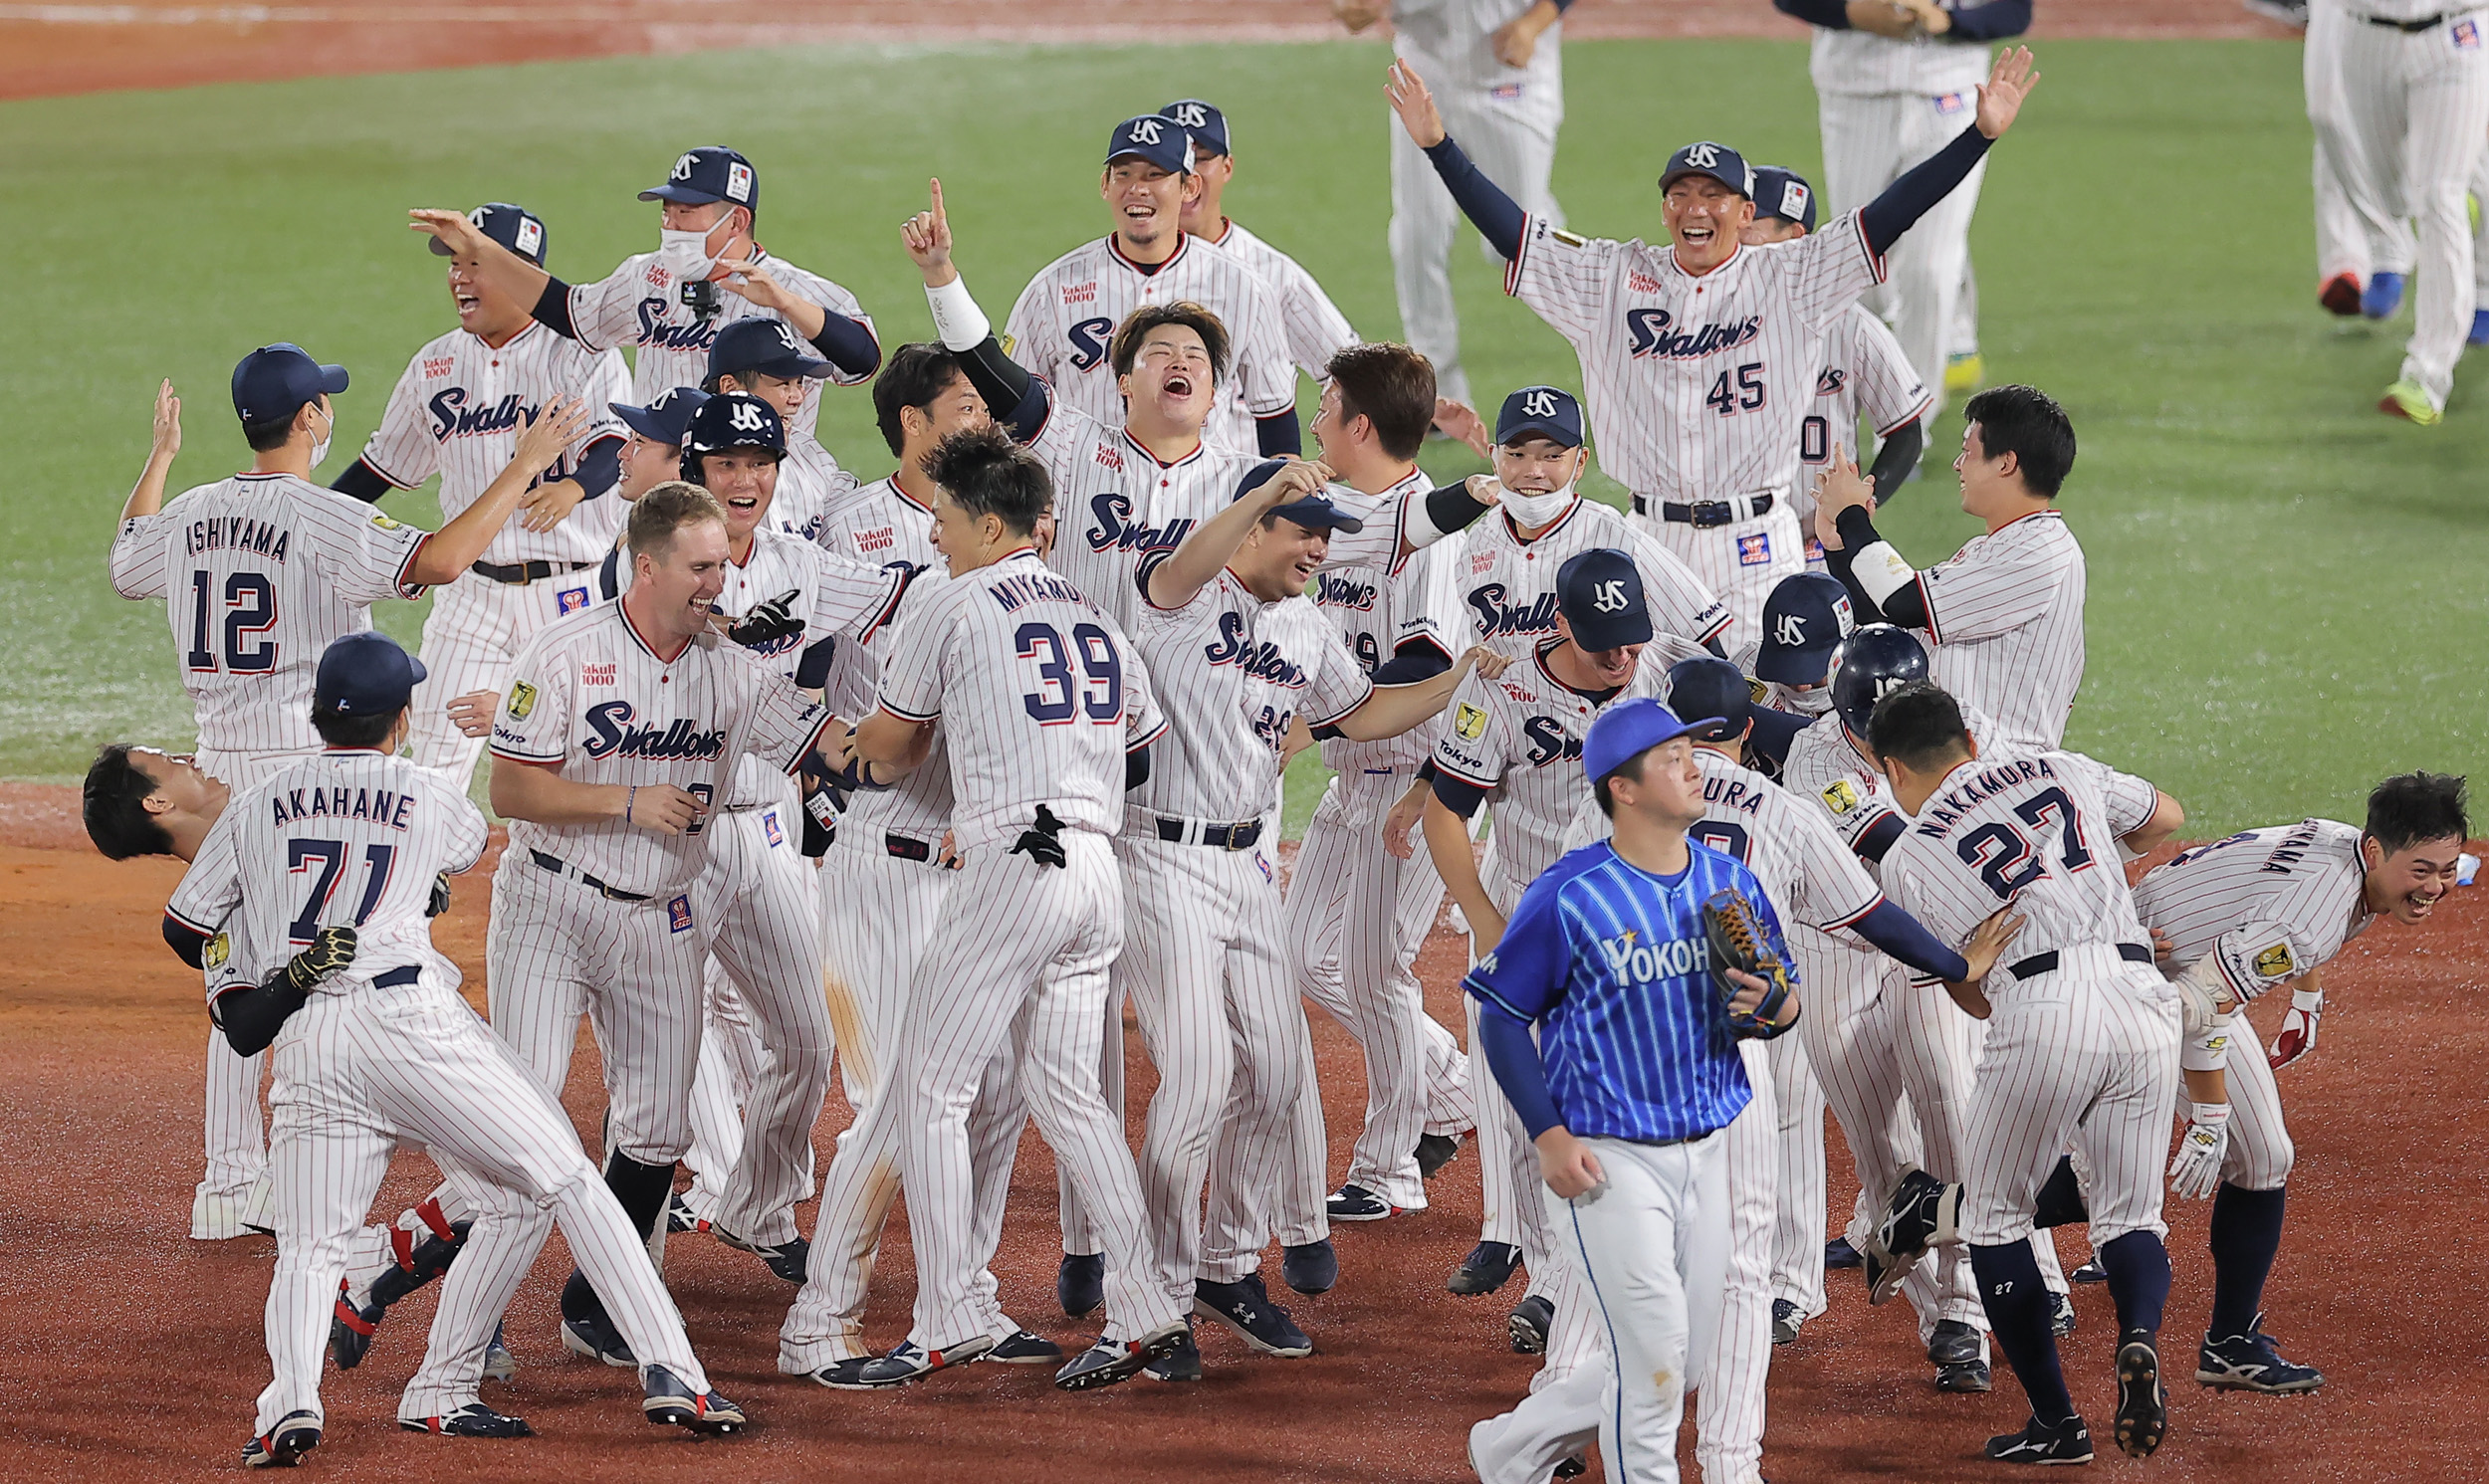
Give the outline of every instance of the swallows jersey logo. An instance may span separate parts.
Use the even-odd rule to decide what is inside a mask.
[[[1825,367],[1820,371],[1816,388],[1816,396],[1833,396],[1841,391],[1846,381],[1846,370],[1836,367]]]

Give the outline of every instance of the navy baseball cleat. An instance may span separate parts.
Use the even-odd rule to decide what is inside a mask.
[[[2072,1336],[2077,1330],[2077,1316],[2069,1295],[2050,1291],[2051,1326],[2054,1336],[2061,1339]]]
[[[1507,1317],[1507,1331],[1511,1350],[1516,1354],[1538,1355],[1544,1353],[1556,1313],[1551,1301],[1542,1296],[1532,1295],[1524,1298]]]
[[[2489,309],[2476,309],[2472,324],[2467,336],[2467,344],[2476,346],[2489,343]]]
[[[868,1387],[894,1386],[917,1380],[940,1370],[958,1367],[982,1358],[996,1346],[993,1336],[978,1335],[955,1346],[928,1351],[911,1342],[904,1342],[879,1359],[869,1363],[858,1373],[860,1380]]]
[[[993,1349],[986,1354],[985,1360],[1007,1365],[1061,1365],[1065,1359],[1061,1348],[1053,1342],[1026,1330],[1021,1329],[997,1339]]]
[[[1776,1346],[1784,1346],[1793,1343],[1799,1336],[1805,1317],[1792,1301],[1775,1298],[1771,1306],[1771,1343]]]
[[[1825,1266],[1827,1270],[1855,1268],[1862,1264],[1863,1254],[1845,1237],[1837,1237],[1827,1242],[1825,1249]]]
[[[1055,1374],[1054,1384],[1064,1390],[1089,1389],[1121,1382],[1150,1367],[1156,1376],[1156,1365],[1183,1349],[1192,1352],[1191,1376],[1171,1378],[1200,1379],[1199,1352],[1194,1346],[1189,1321],[1179,1321],[1146,1333],[1133,1341],[1118,1342],[1102,1337]]]
[[[1906,1167],[1877,1231],[1875,1244],[1905,1270],[1930,1247],[1955,1240],[1961,1191],[1960,1184],[1944,1182],[1917,1166]]]
[[[1102,1304],[1103,1254],[1067,1254],[1062,1257],[1057,1276],[1058,1303],[1066,1315],[1077,1318],[1089,1314]]]
[[[1520,1250],[1514,1245],[1481,1240],[1462,1262],[1448,1280],[1447,1287],[1451,1293],[1467,1296],[1491,1293],[1508,1281],[1520,1260]]]
[[[562,1326],[562,1338],[565,1349],[574,1354],[619,1369],[636,1369],[637,1362],[605,1313],[599,1313],[580,1319],[564,1319]]]
[[[2159,1381],[2159,1360],[2150,1331],[2130,1331],[2116,1358],[2119,1401],[2115,1419],[2115,1438],[2122,1452],[2139,1459],[2150,1457],[2161,1443],[2166,1428],[2166,1394]]]
[[[1238,1281],[1225,1283],[1197,1279],[1193,1313],[1225,1325],[1260,1353],[1285,1358],[1301,1358],[1313,1354],[1313,1343],[1278,1305],[1270,1301],[1258,1272]]]
[[[1362,1222],[1383,1220],[1398,1213],[1399,1209],[1365,1187],[1348,1182],[1329,1196],[1326,1205],[1327,1218],[1333,1221]]]
[[[2311,1392],[2324,1384],[2325,1377],[2314,1368],[2290,1362],[2278,1354],[2277,1343],[2261,1329],[2264,1316],[2259,1313],[2246,1334],[2216,1338],[2207,1336],[2199,1350],[2196,1379],[2205,1386],[2271,1393]]]
[[[1954,1365],[1979,1359],[1982,1349],[1979,1331],[1971,1325],[1960,1321],[1944,1320],[1936,1323],[1925,1352],[1928,1361],[1940,1367]]]
[[[2057,1423],[2043,1423],[2034,1415],[2019,1432],[1990,1436],[1985,1446],[1986,1456],[1992,1460],[2047,1465],[2075,1465],[2091,1463],[2094,1455],[2088,1428],[2078,1415]]]
[[[1456,1136],[1422,1135],[1416,1148],[1415,1157],[1422,1178],[1433,1178],[1457,1157],[1460,1141]]]
[[[677,1377],[664,1367],[650,1367],[644,1384],[643,1412],[649,1423],[680,1426],[701,1434],[727,1434],[742,1430],[749,1421],[741,1408],[714,1389],[696,1394]]]
[[[300,1410],[289,1414],[266,1434],[252,1438],[242,1451],[242,1463],[252,1467],[292,1467],[297,1465],[303,1455],[319,1445],[322,1439],[322,1418],[307,1410]]]
[[[2377,270],[2373,273],[2362,295],[2360,308],[2363,315],[2370,319],[2384,319],[2392,317],[2401,305],[2404,288],[2404,274]]]
[[[808,1240],[798,1235],[781,1243],[764,1244],[748,1241],[712,1225],[712,1234],[725,1245],[760,1256],[775,1275],[790,1283],[801,1284],[805,1281],[809,1247]]]
[[[534,1430],[524,1419],[499,1413],[479,1402],[466,1404],[452,1414],[417,1418],[399,1417],[399,1426],[404,1430],[441,1436],[493,1438],[514,1438],[535,1436]]]
[[[863,1378],[863,1370],[877,1361],[879,1357],[855,1357],[838,1361],[827,1367],[810,1374],[810,1379],[823,1386],[836,1389],[865,1390],[878,1388],[876,1384]]]
[[[2108,1282],[2108,1272],[2098,1256],[2095,1255],[2068,1275],[2072,1282],[2078,1284],[2098,1284]]]
[[[1284,1246],[1282,1256],[1282,1276],[1288,1287],[1301,1294],[1316,1295],[1327,1292],[1338,1283],[1339,1267],[1336,1251],[1329,1237],[1312,1243]]]

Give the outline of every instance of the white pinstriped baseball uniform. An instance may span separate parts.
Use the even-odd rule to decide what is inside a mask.
[[[1697,645],[1715,638],[1732,645],[1744,636],[1732,635],[1730,610],[1680,557],[1611,508],[1579,498],[1571,508],[1533,537],[1524,540],[1508,512],[1494,511],[1468,529],[1451,574],[1474,640],[1508,648],[1513,642],[1555,633],[1557,575],[1567,558],[1600,547],[1623,550],[1635,559],[1655,630]]]
[[[194,707],[200,768],[238,792],[321,744],[309,719],[317,659],[334,639],[370,628],[370,603],[422,594],[404,578],[428,532],[375,513],[362,503],[290,475],[245,473],[183,492],[155,515],[123,521],[111,546],[109,562],[113,588],[126,599],[164,599],[180,677]],[[266,1055],[244,1058],[211,1030],[206,1055],[203,1131],[207,1166],[193,1201],[245,1196],[267,1170],[259,1092]]]
[[[788,455],[780,464],[770,517],[773,528],[805,540],[817,539],[828,526],[835,512],[861,488],[855,477],[838,466],[835,459],[812,435],[787,426]]]
[[[1183,1312],[1154,1278],[1140,1186],[1120,1115],[1098,1087],[1109,966],[1123,948],[1123,890],[1109,837],[1122,825],[1126,750],[1164,732],[1145,665],[1109,615],[1024,547],[955,580],[898,627],[880,673],[880,708],[905,722],[941,721],[948,736],[955,835],[964,866],[950,890],[981,910],[934,940],[918,962],[890,1066],[909,1070],[882,1095],[905,1100],[901,1166],[920,1283],[911,1338],[930,1353],[990,1331],[977,1277],[993,1255],[979,1224],[966,1118],[991,1061],[1007,1049],[1018,1058],[1028,1110],[1080,1193],[1105,1257],[1106,1338],[1124,1342],[1180,1321]],[[1047,867],[1013,847],[1044,807],[1059,823],[1065,866]]]
[[[2376,920],[2365,907],[2365,866],[2360,853],[2360,828],[2321,818],[2247,831],[2187,851],[2148,873],[2133,891],[2142,923],[2169,938],[2171,953],[2161,969],[2172,979],[2210,954],[2233,993],[2243,1002],[2327,963]],[[2234,1042],[2224,1070],[2232,1113],[2221,1178],[2246,1189],[2274,1189],[2284,1185],[2295,1160],[2270,1062],[2251,1035]]]
[[[1937,152],[1969,123],[1992,61],[1988,45],[1951,36],[1883,37],[1864,30],[1815,28],[1808,70],[1818,94],[1825,168],[1823,200],[1831,210],[1844,213],[1864,206],[1908,170]],[[1976,302],[1967,238],[1984,175],[1984,158],[1890,251],[1890,287],[1870,301],[1877,311],[1892,310],[1899,340],[1923,384],[1940,391],[1948,353],[1969,353],[1977,350]]]
[[[2058,511],[2041,510],[1965,542],[1952,557],[1919,572],[1916,580],[1928,616],[1930,679],[1968,706],[1992,716],[1999,741],[2041,750],[2059,746],[2087,660],[2083,623],[2088,571],[2083,551]]]
[[[2342,0],[2311,0],[2307,12],[2307,36],[2303,51],[2303,89],[2314,139],[2312,181],[2315,204],[2315,231],[2320,284],[2347,271],[2365,287],[2376,272],[2410,273],[2414,246],[2408,219],[2377,196],[2377,182],[2365,176],[2342,75],[2343,39],[2348,28],[2359,24]]]
[[[1196,527],[1230,505],[1244,474],[1262,461],[1254,454],[1203,445],[1164,465],[1124,429],[1120,416],[1104,422],[1054,396],[1045,422],[1026,447],[1044,463],[1054,484],[1057,535],[1045,560],[1127,629],[1143,605],[1137,579],[1144,562],[1176,548]]]
[[[593,415],[583,433],[538,483],[570,479],[588,445],[626,433],[608,404],[627,400],[627,370],[617,350],[595,351],[531,319],[512,339],[497,348],[461,328],[429,341],[409,359],[358,462],[397,490],[413,489],[438,474],[443,521],[452,520],[472,506],[510,463],[527,428],[554,398],[579,399]],[[480,561],[499,566],[546,560],[557,574],[530,582],[503,583],[469,571],[439,591],[424,627],[422,657],[428,674],[413,699],[412,754],[462,787],[470,780],[485,740],[465,737],[446,716],[449,701],[478,690],[503,691],[517,650],[547,621],[593,601],[593,567],[614,544],[628,508],[608,493],[579,504],[551,531],[535,532],[513,519],[489,542]]]
[[[719,1229],[760,1245],[778,1245],[797,1235],[792,1205],[812,1193],[812,1135],[829,1079],[834,1027],[821,989],[820,885],[813,867],[800,853],[803,805],[788,776],[747,753],[737,764],[733,787],[703,828],[709,837],[708,860],[692,892],[693,913],[711,944],[704,990],[711,1003],[732,1002],[725,1019],[748,1015],[763,1055],[755,1067],[740,1146],[710,1218]],[[903,570],[859,563],[775,529],[765,517],[743,560],[729,561],[716,609],[735,618],[790,591],[799,594],[791,611],[805,623],[798,633],[747,650],[792,683],[802,652],[822,639],[869,647],[907,586]]]
[[[1271,1197],[1284,1181],[1303,1179],[1289,1151],[1311,1045],[1286,947],[1282,906],[1271,863],[1276,841],[1261,841],[1292,721],[1329,726],[1366,703],[1374,687],[1330,619],[1300,594],[1267,603],[1225,568],[1178,609],[1145,608],[1130,631],[1171,727],[1153,752],[1150,778],[1132,795],[1114,847],[1124,875],[1126,941],[1113,977],[1137,1009],[1142,1036],[1161,1081],[1148,1106],[1140,1166],[1155,1245],[1155,1277],[1173,1300],[1190,1307],[1196,1279],[1235,1283],[1255,1270],[1271,1228]],[[1244,851],[1201,839],[1207,829],[1247,830],[1256,844]],[[1199,1217],[1205,1180],[1210,1189],[1208,1222]]]
[[[1593,434],[1603,469],[1634,493],[1637,524],[1660,537],[1752,630],[1771,586],[1805,564],[1792,498],[1801,433],[1827,332],[1884,273],[1857,213],[1831,219],[1821,232],[1781,244],[1738,247],[1725,262],[1699,278],[1682,269],[1673,248],[1574,236],[1535,216],[1525,222],[1519,256],[1506,272],[1506,288],[1572,343],[1580,358]],[[1728,502],[1730,520],[1710,528],[1664,520],[1663,505]]]
[[[1083,243],[1040,270],[1023,290],[1008,316],[1004,344],[1015,360],[1050,382],[1058,407],[1070,406],[1108,427],[1121,427],[1126,411],[1109,351],[1115,328],[1140,307],[1190,301],[1208,308],[1228,329],[1230,357],[1220,374],[1217,404],[1204,431],[1205,441],[1223,452],[1254,454],[1258,447],[1254,420],[1295,406],[1295,369],[1277,293],[1241,258],[1189,233],[1181,233],[1173,256],[1153,270],[1131,262],[1112,235]]]
[[[400,1400],[401,1418],[443,1417],[476,1400],[499,1308],[453,1303],[506,1274],[515,1288],[506,1214],[515,1206],[558,1219],[641,1364],[666,1366],[702,1394],[709,1386],[676,1313],[617,1203],[583,1154],[566,1115],[458,996],[459,970],[432,946],[426,910],[435,873],[472,869],[488,841],[484,818],[469,800],[417,763],[369,749],[339,749],[301,760],[231,799],[168,907],[168,914],[200,931],[238,915],[250,953],[212,992],[262,979],[325,927],[352,925],[359,936],[353,963],[325,980],[280,1031],[272,1051],[280,1068],[272,1159],[278,1193],[279,1260],[266,1305],[274,1379],[258,1400],[258,1434],[298,1409],[324,1415],[318,1393],[329,1324],[346,1259],[396,1145],[421,1143],[444,1167],[491,1196],[448,1279],[424,1364]]]
[[[1909,362],[1890,328],[1861,305],[1854,305],[1827,328],[1813,400],[1800,424],[1799,469],[1791,500],[1811,566],[1821,566],[1822,558],[1813,531],[1815,478],[1829,465],[1834,449],[1842,449],[1864,469],[1867,462],[1866,442],[1858,432],[1862,416],[1880,442],[1930,411],[1934,399]]]
[[[1333,353],[1359,342],[1358,335],[1318,283],[1297,261],[1234,221],[1223,219],[1222,236],[1204,239],[1242,262],[1261,279],[1274,297],[1288,358],[1318,383],[1326,379],[1326,368]]]
[[[1590,783],[1580,768],[1581,744],[1597,712],[1618,700],[1658,695],[1666,682],[1665,664],[1646,659],[1625,687],[1597,699],[1572,691],[1546,670],[1545,657],[1555,644],[1544,640],[1493,680],[1474,673],[1464,681],[1437,730],[1433,760],[1439,773],[1489,794],[1493,823],[1478,877],[1492,903],[1507,917],[1527,884],[1560,857]],[[1482,1239],[1519,1247],[1529,1268],[1531,1294],[1546,1294],[1558,1245],[1548,1227],[1545,1202],[1537,1198],[1537,1161],[1525,1131],[1484,1061],[1477,1037],[1476,1004],[1471,995],[1467,1014],[1483,1207]]]
[[[2089,1235],[2096,1250],[2133,1230],[2166,1234],[2160,1215],[2176,1086],[2179,999],[2151,966],[2151,950],[2119,861],[2117,840],[2150,820],[2158,800],[2151,784],[2077,754],[2002,746],[1950,769],[1882,862],[1887,893],[1943,942],[1960,943],[1988,916],[2009,903],[2025,924],[2000,967],[1983,982],[1993,1011],[1962,1124],[1964,1186],[1960,1223],[1966,1245],[2002,1245],[2025,1239],[2033,1232],[2033,1196],[2068,1149],[2089,1159]]]
[[[1437,916],[1444,889],[1422,847],[1404,862],[1383,847],[1382,822],[1433,750],[1432,728],[1426,726],[1380,742],[1323,741],[1320,756],[1333,775],[1303,836],[1283,906],[1297,988],[1357,1038],[1366,1059],[1367,1111],[1343,1182],[1360,1185],[1401,1210],[1422,1210],[1428,1202],[1413,1154],[1421,1134],[1457,1135],[1474,1122],[1466,1058],[1455,1038],[1427,1014],[1413,961]],[[1462,647],[1458,597],[1450,578],[1461,552],[1437,547],[1416,553],[1396,568],[1360,565],[1321,572],[1312,598],[1369,674],[1409,642],[1430,642],[1450,660]],[[1304,1099],[1295,1132],[1300,1159],[1309,1155],[1326,1189],[1328,1170],[1318,1102]],[[1282,1185],[1276,1220],[1283,1242],[1311,1227],[1310,1212],[1289,1209],[1305,1180],[1301,1173]],[[1424,474],[1414,472],[1385,496],[1424,488]]]

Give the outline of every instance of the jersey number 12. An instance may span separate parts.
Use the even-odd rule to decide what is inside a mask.
[[[228,574],[223,585],[222,663],[215,647],[210,614],[215,603],[212,572],[195,568],[191,577],[192,625],[186,664],[191,672],[264,673],[274,671],[279,647],[273,643],[249,643],[249,636],[264,633],[277,622],[274,586],[262,573],[243,571]]]

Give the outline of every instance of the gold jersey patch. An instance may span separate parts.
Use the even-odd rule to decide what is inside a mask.
[[[1549,235],[1556,241],[1569,247],[1580,248],[1586,244],[1587,238],[1563,229],[1550,229]]]
[[[392,530],[400,529],[402,524],[383,514],[375,514],[372,518],[372,524],[377,528],[384,530]]]
[[[1767,704],[1770,695],[1768,683],[1749,677],[1749,689],[1751,702],[1755,705],[1760,706]]]
[[[2258,952],[2253,960],[2253,967],[2258,974],[2270,980],[2290,976],[2295,971],[2295,960],[2287,943],[2277,943]]]
[[[538,698],[538,692],[530,683],[517,682],[513,685],[507,706],[509,716],[515,720],[525,720],[530,716]]]
[[[229,959],[231,949],[230,936],[221,932],[210,939],[202,952],[202,965],[209,970],[222,968]]]
[[[1861,801],[1859,795],[1851,780],[1840,778],[1821,790],[1821,796],[1830,809],[1837,814],[1845,814],[1857,808]]]
[[[1480,709],[1469,703],[1459,703],[1456,710],[1455,723],[1456,736],[1464,741],[1474,741],[1481,736],[1487,721],[1487,715]]]

